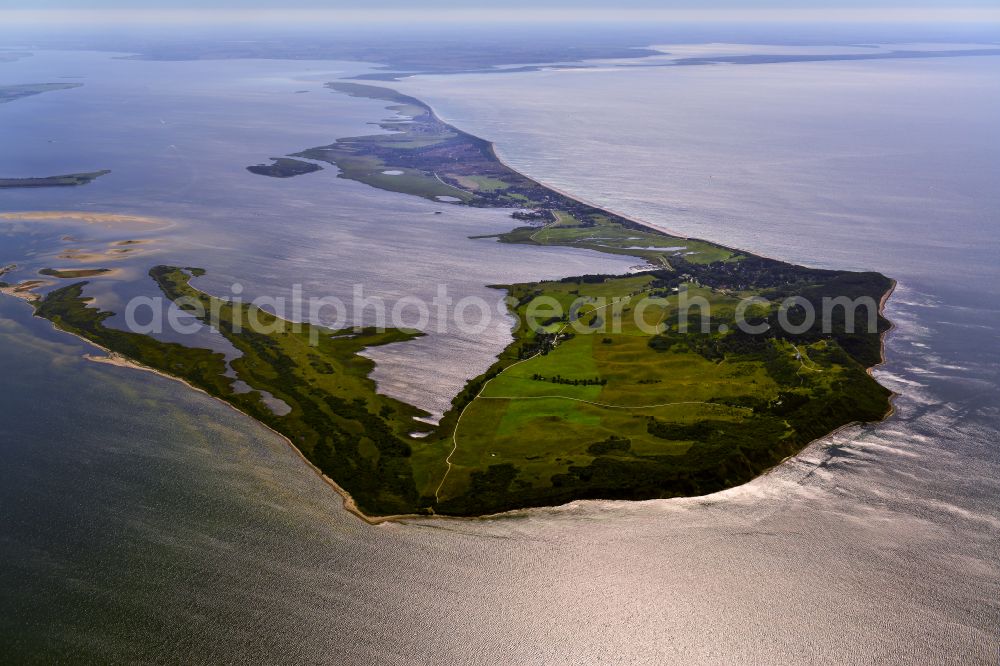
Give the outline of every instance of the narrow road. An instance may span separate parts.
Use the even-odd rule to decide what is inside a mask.
[[[440,177],[436,172],[432,172],[434,176],[438,181],[440,183],[445,186],[455,190],[464,194],[472,194],[472,193],[463,189],[459,188],[444,181]]]
[[[804,361],[806,357],[798,348],[797,346],[792,343],[790,343],[795,351],[801,366],[805,369],[816,372],[823,372],[823,369],[807,366]],[[815,364],[810,358],[810,363]]]
[[[439,493],[446,481],[453,465],[451,461],[458,447],[457,434],[462,418],[470,406],[478,399],[483,398],[482,394],[490,383],[505,372],[516,366],[529,361],[540,355],[540,351],[533,355],[511,364],[505,368],[494,377],[484,383],[477,395],[467,403],[460,413],[453,430],[453,447],[446,459],[447,468],[435,492],[435,501],[440,501]],[[625,299],[614,299],[612,302],[598,308],[594,308],[593,313],[612,306],[621,300],[629,300]],[[557,331],[557,336],[572,324],[567,323]],[[629,408],[622,406],[607,406],[615,408]],[[640,409],[643,407],[633,407],[633,409]],[[531,398],[531,396],[524,396],[524,398]],[[597,405],[601,403],[591,403]],[[576,400],[572,398],[565,399]]]

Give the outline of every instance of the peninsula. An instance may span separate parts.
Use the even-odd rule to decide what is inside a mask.
[[[245,168],[253,174],[262,175],[279,178],[286,178],[322,170],[323,167],[306,161],[287,158],[272,158],[272,165],[264,164],[249,166]]]
[[[109,174],[111,170],[101,170],[99,171],[69,174],[44,177],[10,178],[0,178],[0,187],[5,189],[16,188],[60,187],[85,185],[102,176]]]
[[[218,331],[242,356],[229,362],[219,353],[104,326],[113,313],[95,308],[84,294],[86,280],[56,289],[35,302],[36,314],[137,364],[180,379],[224,401],[280,433],[348,498],[348,507],[369,520],[412,515],[476,516],[591,498],[640,499],[700,495],[744,483],[821,437],[849,423],[881,420],[890,410],[890,394],[867,371],[881,361],[881,336],[890,328],[879,307],[872,327],[857,333],[845,308],[835,311],[825,327],[802,318],[803,305],[820,310],[827,298],[868,298],[883,304],[894,283],[879,273],[821,270],[788,264],[709,242],[675,236],[561,194],[509,168],[497,158],[490,143],[444,123],[420,100],[375,86],[335,82],[334,91],[386,101],[397,116],[380,124],[392,133],[347,138],[288,156],[335,164],[341,177],[454,205],[506,208],[524,224],[496,238],[499,242],[573,247],[638,258],[645,269],[629,275],[587,275],[537,283],[501,285],[519,322],[512,341],[486,373],[469,381],[437,426],[415,421],[421,410],[378,393],[363,348],[413,339],[420,332],[393,329],[333,330],[285,321],[254,307],[217,298],[194,287],[200,269],[155,265],[148,274],[164,295],[192,313],[220,312]],[[705,302],[686,332],[678,320],[682,296]],[[528,326],[528,313],[543,301],[563,306],[539,327]],[[256,330],[231,325],[253,317],[267,325]],[[747,333],[737,323],[745,313],[759,332]],[[783,309],[778,303],[793,296],[801,306]],[[748,313],[739,310],[748,297],[756,297]],[[797,323],[791,333],[782,318]]]
[[[28,84],[8,85],[0,86],[0,103],[4,103],[11,102],[26,97],[53,91],[81,87],[83,83],[41,83],[39,84]]]

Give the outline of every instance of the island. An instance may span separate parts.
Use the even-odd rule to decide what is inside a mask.
[[[42,177],[10,178],[0,178],[0,189],[54,187],[78,186],[88,184],[99,177],[109,174],[110,170],[76,173]],[[27,97],[53,91],[82,87],[83,83],[43,83],[41,84],[25,84],[0,86],[0,103],[12,102]],[[31,54],[14,54],[20,57]]]
[[[247,171],[255,174],[279,178],[286,178],[315,172],[320,170],[324,167],[306,161],[287,158],[272,158],[272,164],[263,164],[246,167]]]
[[[891,411],[891,393],[873,378],[869,369],[881,362],[883,336],[891,327],[881,311],[895,283],[879,273],[826,270],[797,266],[706,241],[675,236],[557,192],[513,170],[498,159],[490,143],[444,123],[423,102],[381,87],[335,82],[333,90],[386,101],[398,116],[381,124],[394,133],[348,138],[290,155],[335,164],[341,177],[450,204],[510,209],[521,225],[496,237],[497,242],[574,247],[637,258],[642,267],[628,275],[585,275],[545,282],[499,285],[517,322],[511,343],[483,375],[470,380],[437,425],[420,409],[379,393],[363,349],[414,339],[420,331],[370,328],[335,330],[281,319],[254,306],[213,296],[194,286],[203,269],[174,266],[152,266],[148,275],[163,295],[221,334],[241,355],[230,362],[218,351],[182,345],[104,325],[114,313],[96,308],[85,295],[86,280],[58,288],[33,301],[36,314],[112,353],[115,360],[181,380],[237,408],[283,436],[344,497],[347,508],[371,522],[414,516],[480,516],[583,499],[645,499],[702,495],[747,482],[815,440],[851,423],[879,421]],[[847,304],[867,299],[875,305],[860,332]],[[829,315],[811,322],[805,314],[811,309]]]
[[[8,51],[0,51],[0,62],[12,62],[34,55],[30,52]]]
[[[0,178],[0,188],[24,188],[57,187],[76,186],[85,185],[102,176],[109,174],[111,170],[99,170],[101,171],[78,173],[44,177],[12,178]]]
[[[40,275],[62,279],[77,279],[100,276],[113,272],[112,269],[102,268],[61,269],[46,268],[39,271]]]
[[[14,101],[22,98],[47,92],[81,87],[83,83],[41,83],[35,84],[0,85],[0,103],[5,103]]]

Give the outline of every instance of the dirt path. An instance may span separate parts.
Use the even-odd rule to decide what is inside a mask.
[[[468,402],[459,415],[453,430],[453,447],[446,459],[446,471],[435,491],[435,498],[439,503],[440,499],[439,493],[445,483],[453,466],[452,459],[458,447],[457,434],[461,421],[469,407],[478,399],[483,398],[482,394],[489,384],[505,372],[516,366],[529,361],[539,356],[542,352],[539,352],[527,358],[516,362],[506,367],[498,374],[484,383],[480,390],[474,398]],[[613,300],[612,302],[600,307],[594,309],[594,313],[616,304],[618,300]],[[566,323],[556,334],[557,336],[572,324]]]

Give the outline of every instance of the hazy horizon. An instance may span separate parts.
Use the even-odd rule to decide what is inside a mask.
[[[164,1],[95,0],[84,4],[67,0],[11,1],[0,8],[0,16],[5,24],[105,23],[166,22],[331,22],[425,22],[429,23],[477,21],[520,23],[582,22],[621,23],[657,21],[742,22],[792,22],[809,21],[902,23],[913,22],[1000,22],[1000,10],[992,0],[963,0],[960,6],[939,0],[846,0],[839,2],[824,0],[711,0],[707,3],[696,0],[630,0],[612,4],[604,0],[512,0],[502,3],[485,0],[458,3],[450,0],[430,0],[417,7],[403,0],[343,0],[333,3],[322,0],[297,0],[281,3],[270,0],[190,0]]]

